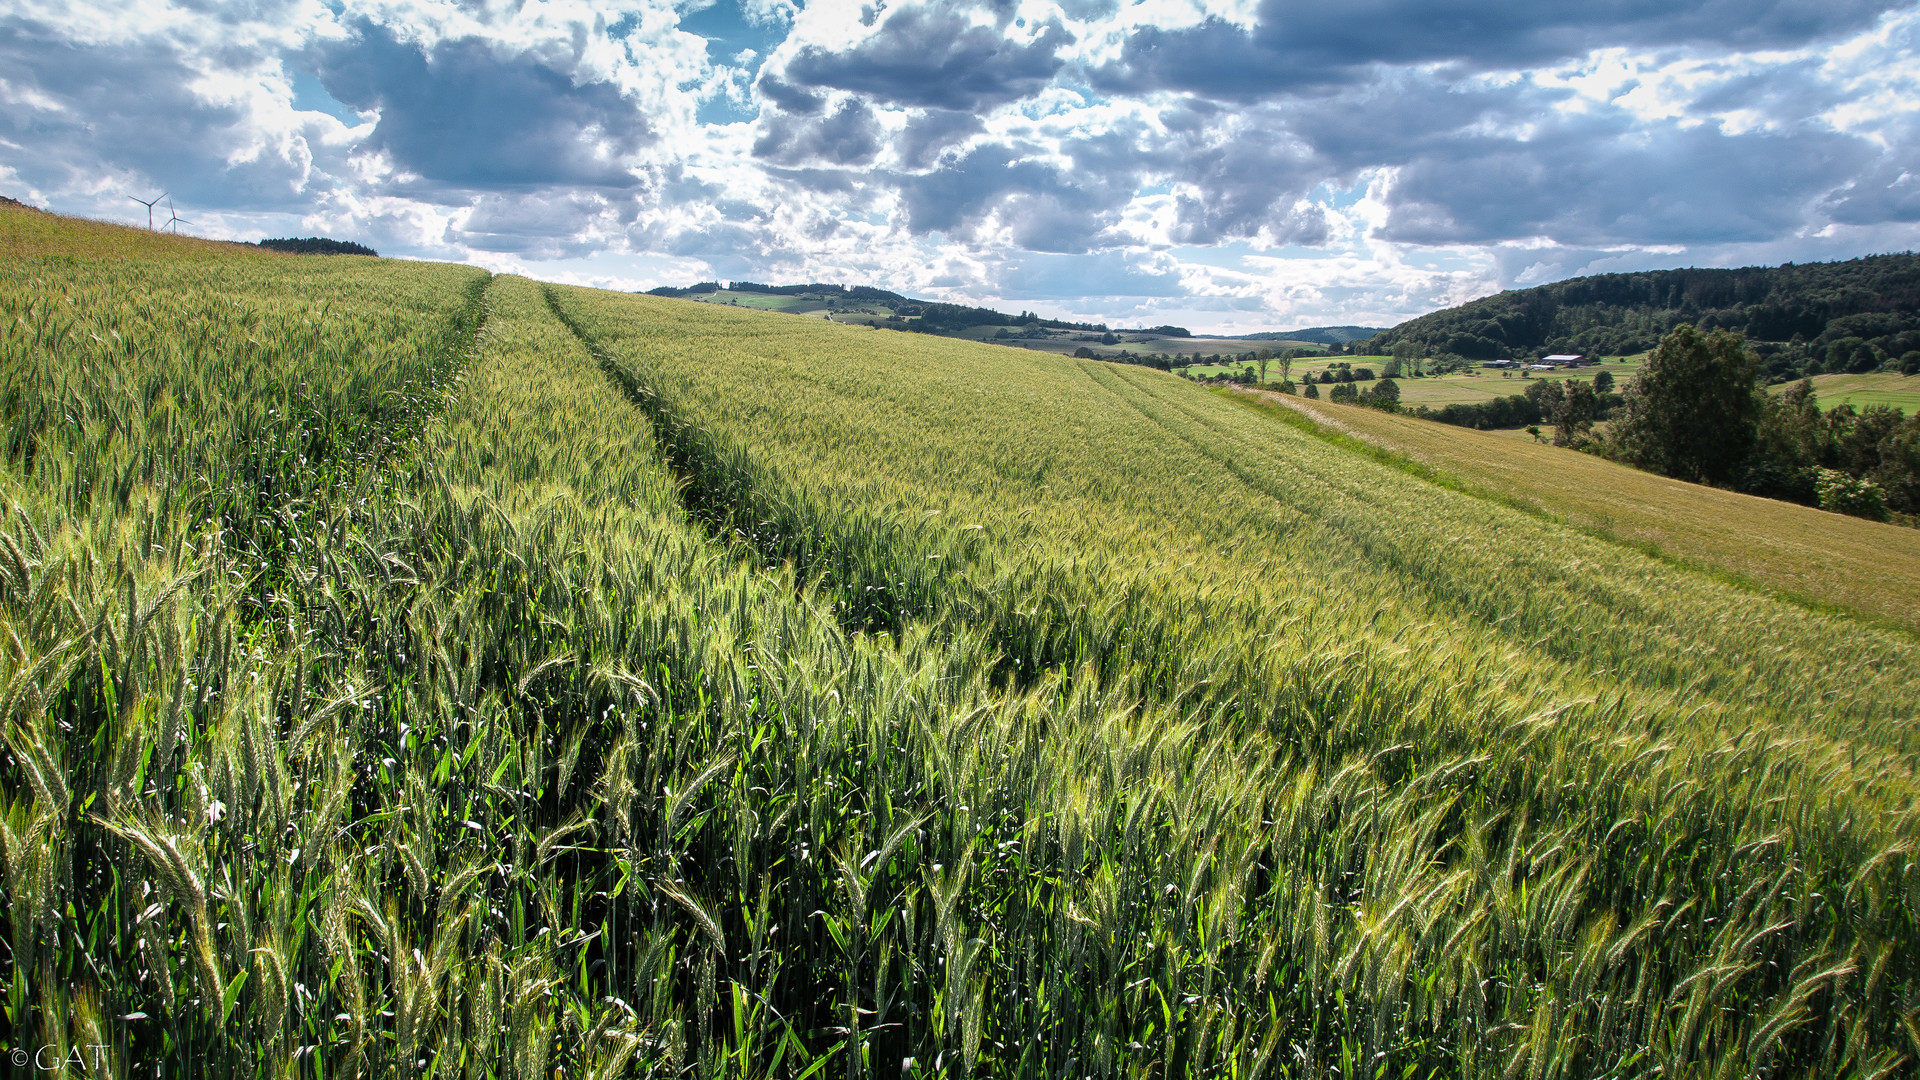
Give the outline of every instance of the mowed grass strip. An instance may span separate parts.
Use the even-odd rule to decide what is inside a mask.
[[[1291,408],[1330,426],[1413,458],[1505,499],[1514,500],[1581,527],[1737,577],[1818,604],[1854,611],[1910,631],[1920,631],[1920,531],[1665,478],[1570,449],[1353,406],[1263,394],[1259,399],[1270,408]]]
[[[1890,407],[1911,415],[1920,410],[1920,376],[1903,375],[1893,370],[1860,374],[1825,374],[1812,377],[1812,383],[1822,410],[1849,403],[1858,412],[1877,405]],[[1791,382],[1770,387],[1770,392],[1781,393]]]

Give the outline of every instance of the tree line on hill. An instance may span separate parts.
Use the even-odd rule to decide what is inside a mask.
[[[1482,405],[1417,410],[1415,415],[1454,422],[1465,413],[1500,421],[1475,426],[1553,425],[1553,443],[1588,451],[1671,477],[1873,519],[1920,523],[1920,418],[1880,404],[1859,411],[1844,403],[1822,412],[1810,380],[1805,378],[1776,395],[1766,391],[1764,358],[1737,333],[1682,325],[1665,336],[1624,392],[1613,394],[1611,373],[1602,371],[1592,380],[1537,381],[1525,393]],[[1612,420],[1603,434],[1593,428],[1601,420]]]
[[[272,238],[259,240],[254,246],[293,254],[350,255],[377,256],[377,251],[370,247],[354,242],[314,236],[302,238]]]
[[[1589,379],[1535,380],[1521,393],[1477,403],[1403,409],[1397,378],[1403,370],[1392,357],[1378,382],[1362,390],[1375,372],[1339,361],[1296,386],[1283,368],[1276,390],[1320,398],[1319,384],[1334,383],[1327,398],[1480,429],[1524,427],[1543,440],[1542,425],[1551,426],[1553,444],[1589,452],[1667,476],[1872,519],[1920,526],[1920,418],[1880,404],[1860,411],[1845,403],[1822,412],[1809,378],[1770,394],[1763,357],[1737,332],[1681,325],[1662,338],[1632,382],[1618,388],[1613,373],[1602,369]],[[1268,385],[1263,364],[1223,382]]]
[[[1899,515],[1909,525],[1920,518],[1920,412],[1910,417],[1884,404],[1857,410],[1845,403],[1822,412],[1810,380],[1804,379],[1775,396],[1761,389],[1765,361],[1739,333],[1682,326],[1665,337],[1627,390],[1622,410],[1602,440],[1587,439],[1597,451],[1668,476],[1880,520]]]
[[[1369,339],[1383,332],[1383,328],[1346,325],[1303,328],[1299,330],[1263,332],[1236,335],[1242,340],[1265,341],[1303,341],[1335,346],[1343,346],[1352,341]]]
[[[1401,346],[1446,365],[1556,353],[1623,355],[1647,351],[1680,325],[1741,333],[1759,357],[1761,377],[1776,383],[1827,372],[1865,372],[1884,368],[1920,372],[1920,257],[1906,252],[1831,263],[1733,269],[1681,269],[1583,277],[1523,290],[1512,290],[1418,318],[1348,346],[1350,351],[1381,355]]]

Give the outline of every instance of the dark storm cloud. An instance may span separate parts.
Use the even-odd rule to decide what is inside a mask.
[[[965,11],[946,6],[904,8],[889,16],[875,35],[849,51],[831,52],[812,45],[804,48],[785,66],[785,78],[796,85],[849,90],[889,104],[969,111],[988,109],[1025,97],[1046,86],[1065,63],[1055,54],[1075,40],[1056,19],[1048,21],[1029,44],[1009,40],[1000,29],[972,24]]]
[[[1908,117],[1881,130],[1880,136],[1885,148],[1871,166],[1858,170],[1845,185],[1830,193],[1822,209],[1834,220],[1843,224],[1868,225],[1892,222],[1920,222],[1920,121]]]
[[[433,47],[430,54],[395,38],[386,28],[362,21],[355,40],[324,50],[317,74],[329,94],[346,105],[363,110],[380,109],[380,119],[367,145],[387,151],[399,167],[440,183],[466,187],[561,184],[627,187],[638,183],[618,160],[653,140],[644,116],[609,83],[578,84],[535,54],[502,55],[477,39],[448,40]]]
[[[1216,18],[1182,29],[1139,28],[1129,36],[1119,60],[1092,73],[1096,85],[1115,92],[1175,90],[1236,102],[1361,78],[1376,65],[1455,63],[1472,68],[1528,68],[1556,62],[1602,47],[1664,47],[1683,45],[1743,48],[1789,47],[1868,26],[1883,13],[1905,5],[1886,0],[1599,0],[1595,2],[1518,4],[1507,0],[1354,0],[1336,5],[1315,0],[1264,0],[1250,31]]]
[[[767,121],[764,134],[756,141],[753,150],[755,156],[780,165],[797,165],[812,161],[842,166],[858,166],[870,163],[880,150],[879,127],[872,110],[864,101],[849,100],[830,116],[815,119],[772,114]]]
[[[21,149],[0,151],[0,159],[28,183],[43,189],[84,188],[115,172],[131,170],[170,190],[186,217],[193,206],[214,204],[237,209],[275,208],[306,201],[296,191],[305,171],[302,162],[265,151],[246,161],[228,162],[235,153],[244,154],[251,139],[243,109],[200,102],[188,88],[199,77],[174,43],[152,40],[110,45],[83,45],[66,41],[44,26],[23,19],[0,20],[0,74],[13,88],[12,100],[0,105],[0,136]],[[36,104],[21,100],[30,89],[42,100]],[[235,65],[256,61],[259,57],[235,56]]]

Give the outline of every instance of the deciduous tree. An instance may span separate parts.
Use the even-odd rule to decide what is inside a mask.
[[[1625,408],[1614,426],[1613,436],[1622,454],[1640,466],[1680,479],[1710,483],[1724,483],[1745,459],[1754,442],[1761,405],[1757,398],[1758,357],[1747,349],[1742,335],[1720,331],[1704,333],[1690,325],[1681,325],[1665,337],[1625,392]]]

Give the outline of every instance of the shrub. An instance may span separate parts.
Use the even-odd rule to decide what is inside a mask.
[[[1821,468],[1818,472],[1817,488],[1820,509],[1885,522],[1889,517],[1882,489],[1870,479],[1852,477],[1837,470]]]

